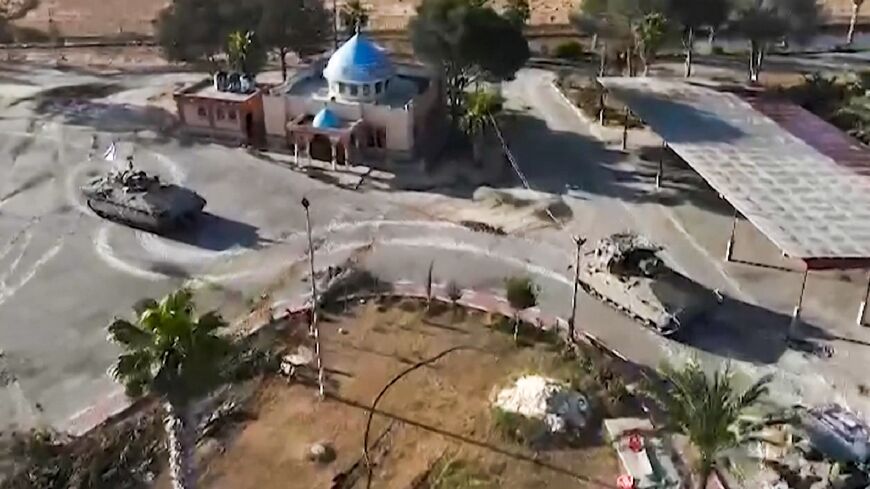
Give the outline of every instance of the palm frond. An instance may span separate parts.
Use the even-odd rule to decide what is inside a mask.
[[[117,319],[108,326],[108,333],[111,341],[115,342],[128,348],[140,347],[144,347],[152,342],[152,335],[144,330],[128,321],[121,319]]]
[[[154,308],[158,306],[158,302],[152,298],[146,298],[136,301],[133,306],[133,310],[137,316],[141,315],[146,310]]]
[[[216,311],[211,311],[201,316],[200,316],[196,322],[196,328],[198,332],[210,333],[226,326],[226,323],[220,314]]]

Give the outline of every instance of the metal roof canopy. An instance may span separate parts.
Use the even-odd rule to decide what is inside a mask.
[[[808,268],[861,268],[870,266],[870,179],[822,154],[759,112],[737,95],[679,81],[647,78],[602,77],[599,81],[606,90],[647,123],[670,147],[787,256],[803,260]]]

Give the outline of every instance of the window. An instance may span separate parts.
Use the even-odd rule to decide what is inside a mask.
[[[237,113],[235,109],[231,109],[227,111],[227,113],[228,119],[234,121],[237,119]]]
[[[356,85],[350,85],[349,88],[350,86],[349,94],[352,96],[357,96],[358,94],[358,86]]]
[[[339,82],[338,85],[338,93],[343,94],[345,94],[347,91],[347,86],[345,83]]]
[[[376,94],[380,94],[382,92],[383,88],[383,83],[379,81],[380,82],[376,82],[375,87],[375,92]]]
[[[365,96],[369,96],[371,93],[371,86],[370,84],[366,84],[362,86],[362,95]]]
[[[201,118],[207,118],[208,116],[207,109],[203,106],[199,106],[197,109],[197,115]]]
[[[225,119],[225,114],[223,109],[222,108],[218,108],[216,111],[216,116],[217,120],[221,120]]]

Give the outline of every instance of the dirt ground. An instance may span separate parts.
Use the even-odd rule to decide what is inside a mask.
[[[153,22],[162,8],[171,2],[163,0],[41,0],[38,7],[22,19],[15,22],[16,26],[33,31],[44,33],[54,32],[62,36],[104,36],[147,35],[153,33]],[[372,11],[370,29],[381,30],[404,29],[420,0],[363,0]],[[580,4],[579,0],[531,0],[531,25],[567,24],[570,11]],[[848,22],[852,4],[851,0],[822,0],[832,22],[842,24]],[[865,7],[862,13],[862,23],[870,24],[870,10]],[[505,0],[493,0],[496,5],[502,4]],[[338,0],[339,8],[346,0]],[[325,1],[328,8],[332,6],[331,2]]]
[[[586,433],[572,443],[540,448],[536,453],[493,428],[490,401],[495,392],[523,373],[535,372],[565,378],[576,364],[561,357],[554,342],[524,340],[518,348],[509,334],[485,326],[489,319],[481,313],[452,312],[445,305],[440,313],[425,315],[415,303],[404,303],[389,309],[371,304],[329,317],[323,322],[324,361],[329,379],[327,399],[318,402],[315,387],[278,379],[267,381],[255,403],[254,420],[247,423],[202,472],[201,483],[204,488],[329,488],[333,477],[360,460],[367,409],[381,388],[396,374],[419,361],[461,344],[471,349],[452,352],[434,363],[414,371],[397,383],[380,402],[371,431],[371,441],[388,432],[370,453],[376,464],[372,488],[453,487],[448,485],[419,485],[430,469],[449,460],[460,461],[474,467],[485,487],[520,488],[567,488],[612,486],[619,469],[614,452],[601,439],[601,416],[594,416]],[[326,442],[335,448],[336,460],[322,466],[306,459],[307,449],[315,442]],[[301,325],[281,333],[286,342],[308,341]],[[355,487],[364,487],[364,472],[352,473],[362,478]]]

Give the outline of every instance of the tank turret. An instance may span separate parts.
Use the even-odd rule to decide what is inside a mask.
[[[671,269],[658,255],[662,248],[645,238],[633,233],[617,233],[600,240],[579,269],[581,283],[587,291],[664,335],[673,335],[681,328],[703,317],[721,302],[721,295]]]
[[[156,175],[150,175],[143,171],[134,169],[132,161],[128,160],[127,168],[120,171],[112,171],[91,181],[81,189],[89,207],[101,217],[146,230],[160,233],[165,232],[194,221],[200,214],[206,203],[205,199],[191,190],[172,184],[163,184]]]

